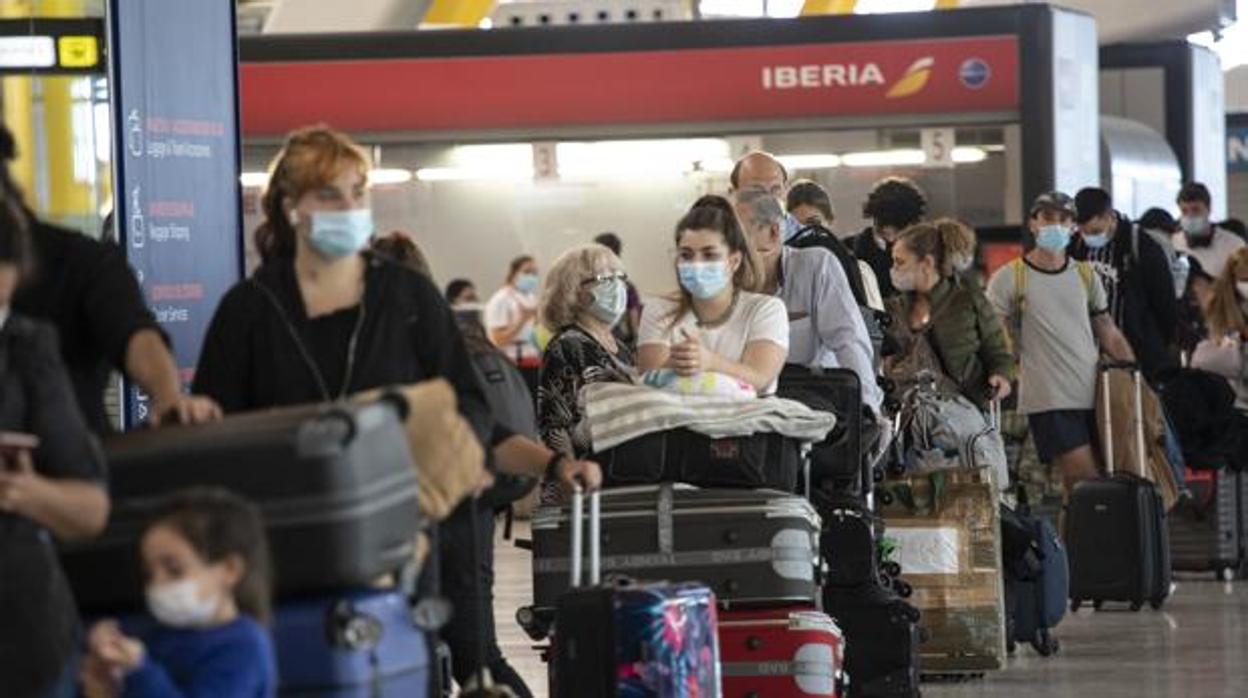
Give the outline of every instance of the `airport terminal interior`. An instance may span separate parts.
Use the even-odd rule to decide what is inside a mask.
[[[1068,696],[1233,698],[1248,690],[1248,0],[0,0],[0,698],[915,698]]]

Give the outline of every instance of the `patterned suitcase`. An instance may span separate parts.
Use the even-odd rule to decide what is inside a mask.
[[[590,585],[581,587],[583,498],[579,492],[573,495],[572,514],[570,589],[558,599],[553,644],[551,687],[554,698],[608,698],[646,696],[657,698],[719,698],[720,684],[716,602],[713,592],[699,584],[637,584],[621,578],[602,585],[598,539],[599,492],[590,496]]]
[[[763,611],[728,611],[720,615],[719,638],[721,654],[724,698],[803,698],[813,696],[840,698],[844,697],[844,641],[840,629],[830,617],[823,613],[810,610],[789,608]]]
[[[815,578],[820,522],[813,506],[802,497],[771,490],[718,490],[671,484],[606,490],[602,494],[602,571],[643,581],[698,582],[708,585],[724,605],[813,604],[820,591]],[[550,609],[569,587],[569,513],[567,508],[544,508],[535,513],[532,525],[535,609]]]

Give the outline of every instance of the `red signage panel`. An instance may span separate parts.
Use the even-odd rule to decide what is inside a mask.
[[[280,134],[305,123],[322,121],[352,131],[423,131],[769,120],[791,118],[1011,111],[1018,106],[1018,41],[1013,35],[964,38],[624,52],[270,63],[244,63],[241,67],[243,129],[249,135]]]

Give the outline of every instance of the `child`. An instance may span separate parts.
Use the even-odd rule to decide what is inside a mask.
[[[270,576],[268,552],[260,516],[254,507],[222,489],[196,488],[173,495],[146,527],[141,538],[140,550],[147,584],[147,605],[157,624],[140,640],[126,635],[114,620],[99,622],[90,632],[83,682],[87,698],[178,698],[185,696],[248,698],[269,698],[276,693],[277,676],[271,639],[264,625],[270,614]]]

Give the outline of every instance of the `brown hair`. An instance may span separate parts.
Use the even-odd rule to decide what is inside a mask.
[[[222,562],[232,555],[237,555],[243,563],[243,574],[234,592],[234,597],[240,611],[265,624],[271,617],[272,573],[267,539],[259,510],[249,502],[225,489],[213,487],[197,487],[178,492],[165,499],[143,530],[143,534],[157,525],[168,527],[184,538],[199,557],[209,564]]]
[[[522,268],[529,263],[537,260],[531,255],[522,255],[515,258],[510,262],[508,274],[506,278],[506,284],[511,285],[515,280],[516,276],[518,276]]]
[[[1232,333],[1241,336],[1248,333],[1248,322],[1242,309],[1236,286],[1238,278],[1237,271],[1248,270],[1248,248],[1239,248],[1228,260],[1222,273],[1215,282],[1213,296],[1206,310],[1206,316],[1211,338],[1220,338]]]
[[[433,276],[431,266],[423,251],[416,242],[407,235],[399,231],[393,231],[387,235],[375,238],[372,242],[370,247],[375,252],[413,270],[422,275],[432,280]]]
[[[826,222],[831,223],[835,217],[829,194],[826,189],[814,181],[807,179],[803,179],[794,182],[787,193],[786,210],[791,213],[797,206],[805,205],[812,206],[821,212]],[[800,221],[804,224],[809,221]]]
[[[975,232],[959,221],[949,218],[943,218],[932,222],[915,224],[903,230],[898,239],[912,253],[920,259],[930,256],[934,259],[937,271],[942,278],[949,278],[955,276],[962,265],[974,259],[976,240]]]
[[[732,279],[734,288],[739,291],[755,292],[761,288],[765,281],[765,276],[758,256],[747,238],[731,203],[723,197],[715,195],[704,195],[698,199],[687,213],[680,219],[675,228],[675,242],[678,247],[685,232],[693,230],[712,230],[721,234],[730,253],[741,253],[742,261]],[[673,323],[686,314],[692,307],[691,294],[681,286],[677,275],[677,290],[672,297],[678,304],[669,317]]]
[[[353,167],[366,178],[370,168],[369,157],[348,135],[323,125],[316,125],[296,130],[289,134],[282,148],[269,165],[269,180],[260,203],[265,219],[255,231],[255,245],[264,260],[293,257],[296,249],[296,233],[287,215],[284,202],[297,200],[308,192],[327,185],[346,168]]]

